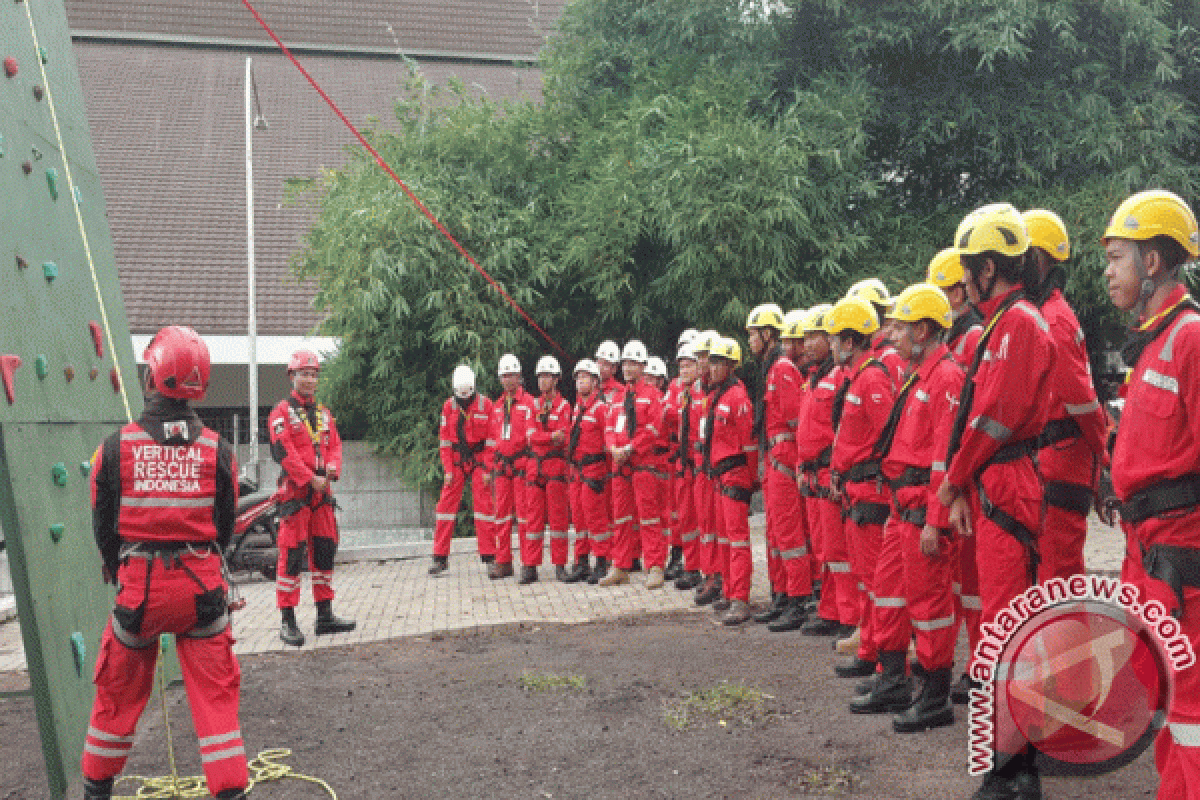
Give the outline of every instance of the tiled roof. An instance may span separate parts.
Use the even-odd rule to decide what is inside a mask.
[[[560,15],[566,0],[255,0],[255,8],[289,46],[300,44],[415,54],[454,54],[462,57],[499,56],[535,57]],[[224,40],[267,41],[267,37],[243,5],[235,0],[66,0],[72,30]]]
[[[243,80],[246,53],[228,49],[76,41],[75,48],[132,333],[150,333],[165,324],[188,324],[208,334],[243,334],[246,326],[246,232]],[[314,288],[296,283],[288,264],[312,218],[309,210],[280,206],[284,181],[290,177],[312,177],[321,166],[339,167],[352,137],[296,70],[279,53],[254,54],[254,74],[269,129],[254,135],[258,331],[264,335],[306,333],[317,321],[310,304]],[[371,115],[387,121],[406,75],[399,60],[309,54],[301,61],[356,125]],[[538,71],[497,64],[454,64],[440,61],[421,64],[425,77],[437,84],[456,74],[468,87],[478,83],[492,98],[540,98],[541,80]],[[71,5],[121,7],[139,15],[166,3],[88,0]]]

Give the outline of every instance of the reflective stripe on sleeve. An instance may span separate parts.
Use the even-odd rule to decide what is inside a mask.
[[[1065,410],[1071,415],[1080,416],[1091,413],[1100,408],[1098,399],[1088,403],[1076,405],[1064,403]]]

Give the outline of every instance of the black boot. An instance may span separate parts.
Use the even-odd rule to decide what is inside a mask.
[[[604,557],[597,557],[595,565],[587,579],[588,585],[595,585],[607,575],[610,565],[610,560]]]
[[[1034,769],[1033,780],[1026,777],[1019,782],[1032,789],[1031,784],[1036,784],[1037,794],[1018,794],[1018,782],[1025,766],[1025,752],[1014,755],[996,752],[993,757],[995,765],[992,770],[985,774],[982,785],[972,796],[972,800],[1026,800],[1040,799],[1040,781]]]
[[[836,634],[840,629],[840,623],[835,620],[830,620],[817,616],[813,616],[801,627],[801,634],[812,636],[830,636]]]
[[[105,780],[92,780],[85,777],[83,780],[84,796],[84,800],[111,800],[114,779],[110,778]]]
[[[588,555],[581,555],[577,560],[568,573],[564,581],[567,583],[575,583],[588,581],[590,577],[591,571]]]
[[[643,570],[641,558],[634,558],[629,572],[631,573],[636,572],[640,572]]]
[[[803,627],[808,617],[807,605],[809,599],[805,596],[791,598],[788,606],[778,618],[767,625],[768,632],[783,632],[799,630]]]
[[[964,705],[969,703],[970,695],[970,691],[977,688],[982,689],[982,684],[974,679],[963,673],[950,689],[950,698],[954,705]]]
[[[773,621],[783,614],[786,609],[790,606],[790,597],[784,592],[778,592],[772,591],[772,601],[768,608],[755,614],[752,619],[757,623],[765,624]]]
[[[952,669],[948,667],[926,671],[926,675],[922,688],[915,701],[909,708],[893,718],[893,729],[898,733],[906,733],[919,732],[938,727],[953,725],[954,721],[953,707],[949,701],[950,684],[952,676]]]
[[[855,696],[865,696],[873,691],[878,681],[879,675],[878,672],[873,675],[860,681],[855,687]]]
[[[355,630],[356,626],[356,621],[338,617],[333,613],[330,600],[317,602],[317,617],[315,627],[315,634],[319,635],[348,632]]]
[[[432,563],[428,570],[428,574],[435,577],[448,569],[448,557],[435,555],[432,559]]]
[[[679,578],[683,573],[683,548],[679,546],[672,546],[670,549],[670,554],[668,562],[664,570],[664,580],[673,581]]]
[[[836,675],[843,678],[866,677],[870,676],[874,674],[878,665],[876,661],[868,661],[861,659],[856,655],[849,661],[836,665],[834,670]]]
[[[1018,757],[1019,765],[1012,782],[1016,800],[1042,800],[1040,777],[1036,764],[1036,757],[1037,751],[1031,746],[1027,746],[1025,752]]]
[[[698,589],[694,600],[695,604],[701,606],[713,603],[721,597],[723,592],[723,583],[720,575],[713,575],[708,577],[702,586]]]
[[[537,567],[533,566],[523,566],[518,580],[518,585],[525,585],[537,582],[539,577]]]
[[[851,711],[858,714],[892,713],[903,711],[912,703],[912,681],[905,673],[906,663],[906,653],[902,651],[880,651],[879,657],[883,670],[876,680],[875,685],[869,693],[852,699],[849,705]]]
[[[244,789],[226,789],[219,792],[216,796],[217,800],[246,800],[248,796]]]
[[[700,586],[704,579],[703,575],[700,571],[692,570],[684,572],[674,583],[674,587],[678,590],[685,591]]]
[[[296,620],[294,608],[283,608],[281,611],[281,622],[280,637],[283,642],[288,645],[298,647],[302,646],[305,642],[305,638],[299,628]]]
[[[480,555],[480,559],[483,564],[492,564],[495,560],[495,556],[491,554],[484,555]]]

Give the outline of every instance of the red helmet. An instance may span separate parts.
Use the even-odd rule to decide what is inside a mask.
[[[205,395],[210,376],[210,353],[205,343],[192,328],[183,326],[169,326],[163,328],[157,333],[145,352],[143,357],[147,365],[153,388],[165,396],[184,399],[200,399]]]
[[[291,373],[299,370],[308,368],[320,370],[320,365],[318,357],[313,351],[303,349],[294,352],[288,364],[287,372]]]

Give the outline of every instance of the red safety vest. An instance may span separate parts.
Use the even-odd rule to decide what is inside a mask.
[[[191,445],[160,445],[136,422],[122,428],[120,434],[120,464],[121,488],[118,526],[122,539],[132,541],[192,542],[216,541],[217,533],[213,519],[219,435],[206,427]]]

